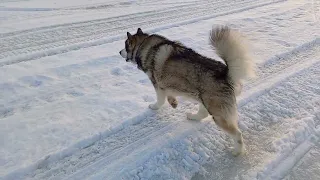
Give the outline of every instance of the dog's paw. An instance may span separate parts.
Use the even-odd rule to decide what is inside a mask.
[[[153,110],[158,110],[160,107],[156,104],[151,104],[150,103],[149,108]]]
[[[246,149],[244,148],[231,148],[231,152],[233,156],[238,157],[236,156],[244,155],[246,153]]]
[[[197,114],[189,113],[187,113],[187,118],[190,120],[195,120],[199,121],[203,119],[203,117],[201,117]]]
[[[175,100],[177,99],[171,96],[168,96],[167,99],[169,103],[173,108],[177,108],[178,102],[179,101]]]
[[[241,155],[242,153],[242,152],[233,148],[231,151],[232,155],[236,157],[237,156]]]

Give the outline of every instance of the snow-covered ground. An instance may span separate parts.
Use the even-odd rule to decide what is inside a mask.
[[[194,0],[183,1],[129,0],[45,0],[1,0],[0,6],[0,179],[159,179],[315,179],[319,179],[320,175],[320,0],[220,0],[216,1]],[[238,98],[239,122],[247,147],[247,154],[239,157],[232,156],[229,149],[231,141],[214,123],[209,117],[199,122],[186,120],[186,112],[196,111],[197,105],[182,99],[176,110],[167,105],[158,111],[149,110],[147,105],[155,101],[155,93],[151,84],[146,75],[134,66],[125,62],[118,53],[124,46],[124,41],[127,31],[134,32],[138,26],[147,32],[160,34],[181,42],[207,56],[216,57],[208,44],[208,33],[212,26],[218,24],[228,24],[244,33],[252,43],[252,49],[256,57],[258,78],[246,82],[242,95]]]

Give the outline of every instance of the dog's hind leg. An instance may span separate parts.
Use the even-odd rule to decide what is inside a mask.
[[[167,99],[169,104],[174,108],[176,108],[178,104],[178,102],[176,98],[172,96],[168,96]]]
[[[165,91],[159,88],[155,89],[156,91],[157,98],[157,102],[155,104],[151,104],[150,103],[149,108],[153,110],[158,110],[165,102],[166,96]]]
[[[207,109],[208,111],[212,116],[216,124],[231,136],[234,142],[234,146],[233,149],[232,154],[236,156],[242,154],[245,150],[242,134],[238,127],[237,122],[238,119],[235,104],[233,105],[228,103],[226,104],[222,104],[227,102],[225,102],[217,101],[213,102],[211,101],[206,104]]]
[[[197,113],[195,114],[191,113],[187,113],[187,118],[193,120],[200,120],[206,118],[209,114],[207,110],[203,104],[201,102],[199,105],[199,109]]]
[[[231,123],[227,123],[229,122],[220,116],[214,116],[213,114],[213,118],[216,124],[225,131],[233,138],[234,144],[233,150],[232,153],[233,155],[237,156],[241,154],[245,151],[243,139],[242,134],[238,127],[235,124]]]

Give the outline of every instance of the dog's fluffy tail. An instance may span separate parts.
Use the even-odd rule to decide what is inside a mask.
[[[239,33],[233,30],[226,26],[221,26],[212,29],[210,36],[210,40],[211,44],[219,56],[224,60],[228,67],[228,74],[231,79],[234,83],[241,83],[241,81],[250,77],[254,77],[255,75],[254,64],[251,57],[247,50],[247,47],[243,39]]]

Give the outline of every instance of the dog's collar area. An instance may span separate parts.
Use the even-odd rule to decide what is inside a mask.
[[[142,70],[142,71],[146,72],[147,71],[143,68],[141,59],[138,55],[138,57],[136,57],[136,61],[138,69]]]
[[[146,68],[145,70],[142,64],[142,61],[140,57],[140,49],[142,45],[145,41],[147,39],[149,39],[147,38],[151,36],[146,36],[148,37],[145,37],[141,43],[139,45],[137,49],[137,52],[135,58],[137,65],[138,69],[142,70],[142,71],[146,72]]]

